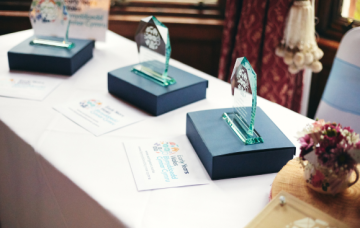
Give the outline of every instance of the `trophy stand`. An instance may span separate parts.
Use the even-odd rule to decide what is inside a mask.
[[[141,19],[135,35],[139,60],[138,64],[122,67],[108,73],[108,89],[111,94],[126,101],[155,116],[163,114],[186,105],[206,98],[206,90],[208,86],[208,81],[173,66],[169,64],[171,49],[169,33],[168,28],[153,16]]]
[[[70,20],[64,0],[32,0],[29,16],[35,35],[30,37],[13,48],[8,53],[9,68],[12,70],[31,71],[65,75],[72,75],[89,60],[93,57],[93,49],[95,44],[94,40],[73,39],[69,40],[68,36],[70,24]]]
[[[256,74],[247,59],[244,57],[237,59],[231,78],[232,92],[234,96],[233,101],[233,108],[206,110],[188,113],[186,117],[186,134],[194,149],[202,162],[210,177],[214,180],[229,178],[278,172],[295,154],[296,150],[294,145],[290,141],[272,121],[261,108],[256,106],[257,102],[256,89]],[[257,126],[255,131],[255,121]]]

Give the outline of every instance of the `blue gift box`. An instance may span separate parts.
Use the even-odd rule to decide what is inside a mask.
[[[34,37],[30,37],[10,50],[8,54],[9,69],[14,70],[31,71],[48,73],[66,75],[72,75],[89,60],[93,57],[93,49],[96,41],[91,40],[69,39],[69,41],[75,43],[74,48],[70,49],[56,47],[37,45],[30,45],[30,41],[34,39]],[[46,37],[40,37],[43,39],[48,39],[62,41],[62,38]]]
[[[131,71],[134,65],[131,65],[112,71],[108,73],[108,89],[111,94],[132,104],[155,116],[157,116],[186,105],[206,98],[206,90],[208,86],[208,81],[172,66],[169,66],[168,74],[177,81],[175,84],[164,87],[132,72]]]
[[[220,179],[262,174],[278,172],[295,155],[296,149],[292,143],[261,109],[257,107],[255,122],[255,128],[264,140],[264,143],[249,145],[245,145],[235,134],[222,118],[223,112],[232,112],[233,108],[227,109],[218,109],[192,112],[187,114],[186,127],[186,134],[188,138],[210,176],[214,180]],[[250,106],[248,108],[250,113]]]

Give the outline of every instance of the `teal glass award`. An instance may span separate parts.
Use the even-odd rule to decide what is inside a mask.
[[[168,70],[171,51],[169,32],[168,28],[153,16],[149,16],[141,20],[135,35],[135,39],[139,55],[139,64],[134,66],[132,70],[136,74],[146,78],[160,85],[165,87],[170,85],[176,83],[176,81],[168,75]]]
[[[68,34],[70,23],[70,19],[66,7],[64,0],[33,0],[31,4],[29,15],[31,23],[35,33],[35,38],[29,43],[32,45],[41,45],[57,47],[65,48],[70,49],[74,47],[74,44],[68,41]],[[38,36],[64,37],[63,42],[56,39],[40,38]]]
[[[263,142],[262,138],[255,129],[255,118],[257,102],[257,76],[246,57],[242,57],[237,59],[231,76],[231,83],[232,93],[234,97],[233,104],[233,112],[229,113],[224,113],[223,118],[226,122],[240,139],[247,145],[249,145]]]

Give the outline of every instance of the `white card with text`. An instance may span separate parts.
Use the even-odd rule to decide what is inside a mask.
[[[101,41],[105,41],[106,33],[108,26],[109,16],[110,0],[77,0],[75,1],[67,0],[66,3],[70,18],[69,38],[87,39]]]
[[[12,76],[0,76],[0,96],[18,98],[33,100],[37,100],[41,101],[57,87],[63,80],[58,78],[47,77],[39,76]]]
[[[183,186],[207,184],[210,182],[210,178],[189,141],[186,136],[180,136],[166,139],[156,139],[140,140],[124,142],[124,146],[127,154],[137,187],[139,191],[145,190]]]
[[[125,103],[114,98],[109,95],[107,96],[98,95],[82,99],[62,105],[57,105],[53,108],[68,118],[85,129],[97,136],[104,134],[109,132],[143,120],[147,115]]]

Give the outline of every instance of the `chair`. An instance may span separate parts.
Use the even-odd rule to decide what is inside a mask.
[[[315,117],[327,121],[336,122],[342,124],[343,127],[349,126],[355,130],[355,132],[360,133],[360,28],[354,28],[347,32],[342,39],[338,50],[321,100],[316,113]]]

